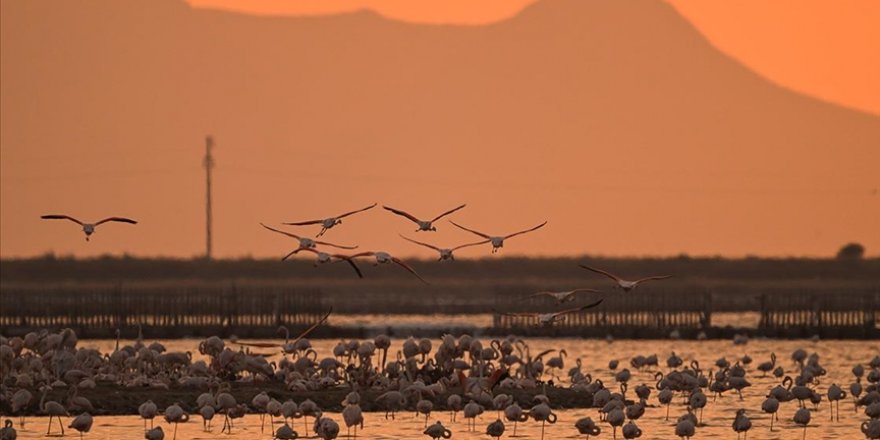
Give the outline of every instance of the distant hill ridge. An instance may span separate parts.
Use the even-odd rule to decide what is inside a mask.
[[[658,232],[688,221],[688,212],[700,212],[700,222],[786,250],[809,240],[823,240],[822,249],[835,249],[842,240],[827,231],[849,230],[851,217],[877,215],[876,198],[838,201],[853,212],[810,223],[819,214],[804,197],[784,204],[760,198],[762,194],[867,193],[876,186],[880,117],[832,105],[776,86],[718,51],[668,4],[657,0],[607,1],[541,0],[511,19],[485,26],[441,26],[401,23],[367,12],[317,17],[263,17],[191,8],[182,1],[49,0],[3,0],[0,111],[5,179],[17,178],[24,163],[40,162],[40,175],[85,176],[68,185],[27,175],[3,191],[3,238],[6,249],[51,248],[52,240],[34,236],[35,244],[24,244],[13,231],[25,230],[26,220],[14,216],[35,204],[52,206],[112,178],[103,199],[151,213],[174,211],[177,217],[201,219],[200,146],[206,132],[218,138],[218,188],[228,198],[217,204],[218,233],[231,253],[267,252],[268,244],[233,234],[252,227],[259,219],[282,217],[250,195],[268,192],[310,205],[310,212],[335,212],[339,204],[390,192],[397,198],[417,199],[412,210],[428,210],[438,197],[467,192],[469,207],[490,206],[509,217],[525,205],[537,212],[522,222],[554,219],[543,240],[559,252],[575,253],[591,242],[569,244],[567,235],[583,217],[582,203],[606,208],[615,218],[589,218],[595,229],[630,234],[645,250],[620,238],[621,254],[667,252],[672,248],[707,254],[699,245],[714,246],[712,228],[694,228],[693,237],[680,237],[671,245]],[[154,254],[176,243],[200,249],[201,221],[183,224],[170,216],[143,223],[168,232],[168,241],[145,241],[131,250]],[[655,207],[651,226],[640,223],[632,211],[611,209],[623,194]],[[752,223],[736,223],[723,208],[727,202],[733,211],[745,206],[758,215]],[[97,199],[80,199],[83,211],[99,211]],[[632,190],[666,188],[662,199]],[[876,250],[876,237],[854,237]],[[375,231],[381,220],[369,218],[362,225]]]

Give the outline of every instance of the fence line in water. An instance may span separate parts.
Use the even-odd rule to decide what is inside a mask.
[[[266,337],[278,336],[277,329],[281,326],[288,326],[293,330],[313,324],[327,311],[319,291],[287,287],[255,286],[242,287],[231,284],[214,287],[190,286],[151,288],[125,287],[85,287],[49,289],[29,288],[3,288],[0,292],[0,330],[19,329],[14,333],[43,328],[73,328],[81,335],[101,337],[113,336],[115,330],[141,326],[150,328],[150,335],[176,337],[187,335],[198,336],[211,334]]]
[[[263,285],[218,284],[211,286],[66,286],[57,288],[7,287],[0,288],[0,333],[10,335],[43,328],[72,328],[85,337],[113,337],[115,329],[131,329],[141,323],[152,337],[204,336],[277,337],[278,326],[290,326],[292,332],[316,322],[335,302],[341,303],[334,309],[343,314],[447,313],[452,314],[493,313],[493,320],[488,332],[564,336],[601,336],[612,334],[628,337],[664,337],[672,330],[678,330],[687,338],[705,330],[713,337],[712,314],[725,310],[724,306],[713,301],[713,293],[708,289],[695,288],[671,290],[644,289],[628,293],[610,292],[600,307],[569,315],[550,329],[536,329],[537,318],[506,316],[503,312],[553,312],[595,300],[597,294],[587,293],[574,302],[558,305],[547,297],[527,298],[520,289],[506,287],[478,295],[423,295],[417,292],[389,293],[352,291],[342,295],[326,294],[315,288]],[[760,298],[758,335],[786,337],[869,337],[877,335],[877,314],[880,309],[880,291],[845,292],[841,294],[804,290],[766,291]]]

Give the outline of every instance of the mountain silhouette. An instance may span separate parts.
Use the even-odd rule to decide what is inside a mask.
[[[720,227],[741,208],[758,216],[732,233],[758,230],[755,240],[794,249],[815,224],[787,233],[787,223],[817,215],[808,194],[838,191],[851,198],[874,190],[880,155],[880,117],[814,99],[775,85],[717,50],[671,6],[659,0],[605,1],[541,0],[510,19],[486,26],[438,26],[396,22],[367,11],[321,17],[262,17],[193,8],[176,0],[2,1],[2,120],[4,233],[7,249],[17,249],[20,242],[6,234],[23,223],[10,217],[12,212],[38,208],[96,190],[103,175],[109,176],[112,186],[100,189],[105,204],[155,213],[169,211],[194,221],[154,220],[171,235],[149,243],[157,248],[181,242],[196,250],[200,245],[202,139],[210,132],[217,140],[218,228],[229,235],[222,247],[241,254],[253,245],[250,237],[233,237],[234,232],[253,226],[255,218],[304,219],[386,196],[418,212],[461,200],[490,207],[472,212],[481,227],[489,213],[518,218],[497,222],[500,231],[537,224],[549,213],[568,229],[582,223],[587,211],[623,217],[612,224],[632,230],[645,222],[634,208],[612,206],[622,197],[680,214],[657,220],[665,228],[688,221],[711,204],[708,223]],[[547,238],[561,252],[577,252],[588,244],[569,244],[561,226]],[[791,191],[798,199],[785,206],[761,198]],[[825,230],[850,227],[844,216],[823,220]],[[658,238],[643,248],[659,252],[677,247]],[[279,207],[269,208],[256,194],[278,196]],[[829,241],[828,253],[840,246],[836,235],[809,238]],[[94,195],[78,200],[91,211],[100,206]],[[863,217],[878,214],[875,206],[849,214]],[[693,238],[714,247],[709,230]],[[388,225],[389,219],[379,216],[363,225]],[[637,243],[622,243],[622,252],[638,252]],[[705,250],[685,242],[680,249]]]

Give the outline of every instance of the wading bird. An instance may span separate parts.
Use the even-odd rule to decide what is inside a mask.
[[[650,281],[666,279],[671,278],[671,275],[646,277],[633,281],[625,280],[606,271],[584,265],[579,265],[580,267],[596,273],[601,274],[613,280],[617,283],[617,287],[621,289],[625,292],[630,292],[641,284]]]
[[[148,440],[164,440],[164,432],[161,426],[149,430],[145,434],[144,438]]]
[[[411,242],[437,251],[440,255],[438,261],[455,260],[453,252],[459,249],[472,246],[480,245],[488,242],[488,240],[460,245],[452,248],[442,248],[432,245],[414,240],[413,240],[402,235],[399,235],[404,239]]]
[[[440,421],[438,421],[434,424],[425,429],[424,434],[435,440],[442,438],[448,439],[452,437],[452,432],[448,429],[444,427]]]
[[[557,322],[561,322],[564,318],[562,317],[567,314],[580,312],[597,306],[602,303],[604,299],[601,299],[593,303],[581,307],[564,310],[558,312],[550,313],[503,313],[504,316],[525,317],[537,318],[538,325],[545,326],[550,326]]]
[[[443,213],[430,220],[421,220],[410,214],[404,211],[393,208],[384,205],[383,208],[397,215],[405,217],[418,225],[416,232],[423,231],[436,231],[436,227],[432,224],[443,217],[455,212],[465,207],[467,205],[463,204],[459,206]]]
[[[86,241],[89,241],[90,237],[95,231],[97,226],[107,222],[119,222],[133,224],[137,224],[137,221],[122,217],[109,217],[94,223],[85,223],[77,219],[67,215],[50,214],[41,216],[42,219],[60,219],[69,220],[78,224],[82,227],[82,229],[85,234]]]
[[[63,405],[55,401],[51,401],[45,402],[46,396],[51,389],[52,388],[48,386],[41,387],[42,393],[41,399],[38,406],[41,413],[46,414],[50,416],[47,429],[47,436],[50,435],[52,420],[53,418],[57,417],[59,426],[61,429],[61,435],[64,436],[64,428],[61,420],[61,416],[70,416]]]
[[[803,427],[803,434],[802,438],[805,439],[806,437],[806,430],[811,418],[811,414],[809,409],[805,408],[801,408],[796,411],[793,417],[793,421],[797,424]]]
[[[595,425],[594,421],[589,417],[584,417],[577,420],[575,424],[575,428],[577,429],[580,434],[585,435],[588,440],[590,436],[598,436],[601,432],[601,428]]]
[[[359,246],[350,246],[338,245],[326,242],[311,239],[311,238],[304,237],[291,233],[272,228],[262,223],[260,223],[264,228],[287,236],[295,239],[299,241],[299,249],[315,248],[318,245],[328,246],[350,250],[356,249]]]
[[[17,437],[17,433],[14,427],[13,428],[13,423],[11,419],[6,419],[4,423],[4,427],[0,429],[0,439],[5,440],[9,439],[10,440],[15,440]]]
[[[321,224],[322,228],[320,232],[315,237],[320,237],[328,230],[337,225],[342,223],[342,219],[351,215],[371,209],[377,205],[377,202],[367,207],[352,211],[333,217],[329,217],[324,219],[296,222],[282,223],[286,225],[301,226],[317,224]]]
[[[93,418],[87,411],[76,416],[67,428],[72,428],[79,432],[82,440],[83,434],[89,432],[92,426],[93,422]]]
[[[470,232],[483,238],[489,241],[493,245],[492,253],[496,253],[504,245],[504,241],[513,237],[540,229],[547,224],[547,220],[541,224],[526,230],[520,231],[512,234],[501,236],[493,236],[459,225],[454,222],[450,221],[450,223],[463,230]]]
[[[350,265],[360,278],[364,278],[362,272],[352,259],[351,257],[340,254],[330,254],[316,250],[312,248],[298,248],[282,258],[282,261],[286,260],[292,256],[299,253],[301,251],[306,251],[314,253],[317,257],[317,258],[313,264],[316,268],[320,264],[330,263],[344,261]]]
[[[393,256],[386,252],[380,251],[373,252],[372,251],[355,254],[348,257],[352,259],[363,257],[374,257],[376,261],[373,266],[381,264],[389,264],[393,263],[398,265],[406,270],[415,276],[425,284],[430,284],[419,275],[415,270],[402,260]]]
[[[745,414],[745,409],[738,409],[736,413],[735,418],[732,424],[732,428],[737,434],[738,440],[742,434],[745,438],[747,440],[747,432],[752,428],[752,424],[749,418]]]
[[[154,427],[153,426],[153,420],[158,413],[158,408],[156,404],[151,401],[153,400],[148,400],[140,405],[138,408],[138,412],[144,422],[144,431],[147,432],[147,420],[151,421],[150,422],[150,428]]]

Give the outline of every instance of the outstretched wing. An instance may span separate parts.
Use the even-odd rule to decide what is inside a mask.
[[[479,245],[485,244],[490,242],[490,240],[486,239],[488,240],[484,240],[477,242],[469,243],[461,245],[458,246],[451,249],[453,251],[455,251],[462,248]]]
[[[300,240],[301,238],[300,236],[288,232],[275,229],[266,225],[262,223],[260,223],[263,227],[267,229],[287,236],[295,239]]]
[[[383,208],[391,212],[396,214],[407,218],[412,221],[418,224],[420,220],[412,215],[404,211],[389,207],[383,205]]]
[[[655,276],[647,277],[637,280],[636,283],[641,283],[649,281],[660,280],[667,279],[673,277],[672,275],[665,275],[663,276]]]
[[[477,235],[482,237],[486,239],[491,239],[491,236],[488,235],[465,227],[458,224],[450,220],[449,222],[455,226],[459,228]]]
[[[72,217],[65,215],[58,215],[52,214],[54,215],[44,215],[40,217],[43,219],[64,219],[72,221],[80,225],[84,224],[80,221]]]
[[[503,238],[507,239],[512,238],[512,237],[530,232],[534,231],[538,229],[539,229],[547,224],[547,220],[541,224],[529,229],[521,231],[508,235]]]
[[[338,245],[327,242],[319,241],[315,240],[314,243],[322,245],[329,246],[341,249],[345,249],[350,250],[356,249],[359,247],[356,245],[354,246],[350,246]]]
[[[292,344],[296,344],[300,340],[306,337],[313,331],[326,321],[332,312],[333,308],[331,306],[327,313],[317,322],[305,330],[296,337],[292,342]]]
[[[622,280],[620,278],[606,271],[588,266],[580,264],[579,267],[583,268],[596,273],[601,274],[617,282],[619,282]]]
[[[332,255],[332,257],[336,258],[338,263],[338,261],[344,261],[348,263],[353,269],[357,274],[359,278],[363,278],[363,274],[359,268],[353,260],[353,259],[347,256],[336,254],[338,255]]]
[[[335,218],[340,219],[360,212],[362,212],[373,208],[378,205],[375,203],[371,205],[360,209],[348,212],[338,216]]]
[[[401,238],[416,244],[432,249],[436,251],[441,252],[441,249],[433,245],[432,245],[414,240],[406,237],[401,234],[399,234]]]
[[[99,221],[95,223],[95,226],[97,226],[107,222],[120,222],[132,224],[137,224],[137,221],[131,219],[120,217],[110,217]]]
[[[391,257],[391,260],[395,263],[402,267],[415,276],[424,283],[426,284],[430,284],[419,275],[414,269],[398,258],[394,257]]]
[[[318,254],[318,251],[314,249],[310,248],[297,248],[282,258],[282,262],[294,255],[299,253],[301,251],[309,251]]]
[[[463,204],[451,210],[450,210],[443,213],[431,220],[432,223],[435,222],[441,218],[461,209],[467,206],[465,205],[467,204]]]
[[[314,220],[298,222],[293,222],[281,223],[285,225],[303,226],[308,225],[319,224],[323,223],[323,219],[318,219],[320,220]]]
[[[580,312],[597,306],[603,302],[604,298],[597,301],[581,307],[563,310],[554,314],[555,316],[559,316],[567,314],[572,313]]]

